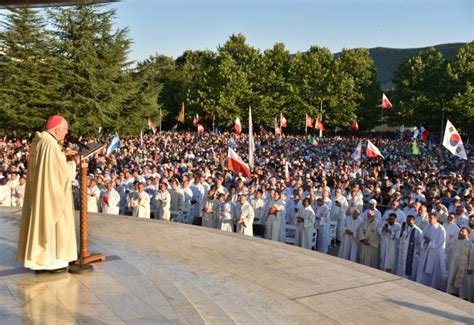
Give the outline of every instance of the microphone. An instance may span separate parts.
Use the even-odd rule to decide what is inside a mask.
[[[68,134],[66,138],[69,143],[72,143],[77,144],[80,148],[88,150],[90,149],[86,144],[82,143],[80,139],[78,137]]]

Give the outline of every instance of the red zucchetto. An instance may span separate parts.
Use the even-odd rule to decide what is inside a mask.
[[[58,115],[54,115],[49,117],[45,125],[45,128],[46,130],[55,128],[56,127],[61,124],[61,122],[65,121],[65,120],[62,116]]]

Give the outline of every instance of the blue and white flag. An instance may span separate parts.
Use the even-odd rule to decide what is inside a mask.
[[[233,139],[235,138],[230,138],[228,141],[228,145],[233,148],[236,148],[237,146],[237,144],[235,140]]]
[[[120,140],[118,135],[116,132],[107,150],[106,156],[108,156],[111,154],[121,146]]]

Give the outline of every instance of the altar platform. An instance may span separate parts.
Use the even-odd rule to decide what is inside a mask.
[[[89,214],[90,251],[107,255],[106,262],[94,264],[94,272],[80,275],[67,274],[37,274],[24,268],[15,260],[20,214],[18,208],[0,208],[0,324],[235,324],[330,324],[449,323],[474,323],[474,304],[390,274],[331,256],[271,241],[189,225],[121,216]]]

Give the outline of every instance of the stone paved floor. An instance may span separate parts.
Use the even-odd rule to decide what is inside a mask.
[[[15,259],[18,232],[19,216],[16,209],[0,208],[0,324],[84,324],[126,323],[133,324],[288,324],[341,323],[346,324],[427,323],[474,323],[474,305],[441,292],[383,272],[319,253],[265,240],[193,226],[150,220],[138,220],[131,217],[95,215],[89,217],[91,252],[101,252],[110,257],[108,261],[94,265],[94,272],[82,275],[62,274],[36,274],[23,268]]]

